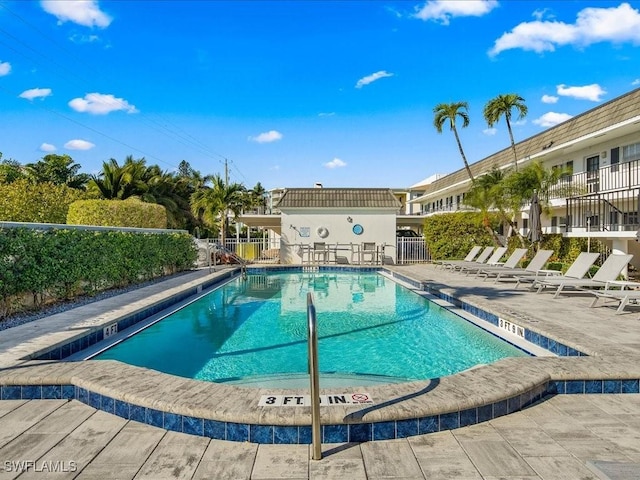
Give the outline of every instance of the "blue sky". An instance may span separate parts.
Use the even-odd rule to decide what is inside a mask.
[[[517,142],[640,86],[640,2],[539,0],[363,1],[190,1],[0,0],[0,150],[4,158],[30,164],[50,153],[70,155],[86,173],[98,173],[103,162],[115,157],[121,164],[129,154],[173,171],[182,159],[204,174],[223,173],[226,160],[231,180],[253,187],[259,181],[265,188],[313,186],[316,181],[327,187],[407,187],[435,173],[449,173],[463,166],[454,138],[448,128],[439,135],[432,124],[436,104],[467,101],[471,125],[459,131],[468,161],[475,162],[510,145],[504,121],[489,129],[481,114],[485,103],[499,94],[514,93],[524,97],[529,113],[513,127]]]

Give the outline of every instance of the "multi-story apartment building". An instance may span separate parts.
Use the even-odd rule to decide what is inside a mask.
[[[640,199],[640,89],[636,89],[516,144],[518,169],[538,159],[547,168],[564,167],[572,172],[563,178],[552,196],[552,214],[542,219],[544,233],[561,233],[567,236],[597,238],[610,246],[612,250],[634,254],[635,264],[640,265],[640,246],[635,239],[639,225]],[[422,195],[409,203],[419,204],[421,213],[427,216],[445,212],[468,210],[463,198],[472,185],[465,168],[461,169],[425,184]],[[514,157],[510,146],[471,165],[474,177],[481,176],[495,167],[503,169],[513,167]],[[516,220],[523,234],[527,233],[528,222],[527,205]],[[567,185],[571,185],[572,197],[563,196]]]

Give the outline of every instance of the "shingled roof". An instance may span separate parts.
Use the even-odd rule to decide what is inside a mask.
[[[276,207],[280,209],[293,208],[373,208],[396,209],[402,208],[399,200],[395,197],[390,189],[380,188],[292,188],[286,190]]]
[[[522,159],[547,149],[565,144],[636,117],[640,114],[640,89],[636,89],[557,125],[516,144],[517,158]],[[492,155],[470,165],[470,169],[475,177],[490,171],[494,166],[500,168],[513,163],[513,153],[510,146]],[[462,182],[469,181],[466,169],[462,168],[433,182],[425,188],[425,195]]]

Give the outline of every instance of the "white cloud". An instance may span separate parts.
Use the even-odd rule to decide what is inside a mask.
[[[475,16],[477,17],[485,15],[498,6],[498,0],[429,0],[421,7],[416,7],[415,17],[424,20],[432,20],[440,23],[444,25],[449,25],[451,18],[458,17]]]
[[[55,16],[60,23],[68,21],[87,27],[99,27],[104,28],[110,25],[112,18],[101,10],[98,4],[97,0],[41,0],[41,5],[44,11]]]
[[[631,83],[631,84],[635,86],[638,85],[640,85],[640,78],[636,79]]]
[[[261,133],[254,137],[248,137],[249,140],[259,143],[268,143],[281,140],[284,137],[281,133],[275,130],[270,131]]]
[[[322,112],[317,115],[321,117],[334,116],[335,114],[335,112]]]
[[[30,89],[23,92],[18,96],[21,98],[32,100],[35,98],[44,98],[49,96],[52,94],[52,90],[48,88],[40,89],[42,88],[33,88],[35,89]]]
[[[567,114],[563,113],[549,112],[543,115],[539,118],[533,121],[533,123],[544,128],[552,127],[563,122],[572,118],[572,115]]]
[[[89,150],[96,146],[94,144],[85,140],[77,139],[68,141],[64,146],[64,147],[70,150]]]
[[[100,41],[100,37],[97,35],[93,34],[87,35],[75,33],[68,38],[74,43],[81,44],[94,43]]]
[[[11,71],[11,66],[9,62],[0,62],[0,76],[4,76],[9,74]]]
[[[57,149],[54,145],[46,143],[42,143],[39,149],[44,152],[52,152],[57,150]]]
[[[110,94],[90,93],[83,98],[75,98],[69,102],[69,106],[73,109],[79,112],[101,115],[107,114],[113,111],[123,110],[129,113],[137,113],[138,111],[134,105],[130,105],[127,101],[121,98],[117,98]]]
[[[324,164],[325,167],[331,169],[335,168],[339,168],[347,166],[347,163],[342,160],[338,158],[334,158],[333,160]]]
[[[601,100],[601,96],[607,93],[606,91],[601,88],[598,84],[594,84],[576,87],[568,87],[562,84],[557,86],[557,91],[558,95],[571,97],[577,99],[581,99],[590,100],[596,102]]]
[[[493,136],[497,133],[497,129],[495,128],[488,128],[484,130],[483,129],[483,134],[487,135],[488,136]]]
[[[580,47],[585,47],[598,42],[610,42],[618,44],[629,42],[635,45],[640,44],[640,12],[632,7],[627,3],[623,3],[616,7],[606,8],[586,8],[580,11],[574,24],[569,24],[557,21],[537,21],[521,23],[509,32],[504,34],[496,40],[493,47],[489,52],[489,56],[494,56],[503,51],[517,48],[541,53],[547,51],[553,52],[557,46],[573,45]]]
[[[546,104],[556,104],[559,99],[558,97],[550,95],[546,95],[546,94],[542,96],[541,101]]]
[[[382,70],[369,75],[362,78],[357,81],[355,88],[362,88],[362,86],[367,85],[382,78],[389,77],[393,76],[394,74],[386,72],[385,70]]]
[[[549,9],[545,8],[544,9],[540,9],[536,10],[532,13],[532,16],[537,20],[544,20],[542,19],[546,17],[548,18],[553,16],[549,13]]]

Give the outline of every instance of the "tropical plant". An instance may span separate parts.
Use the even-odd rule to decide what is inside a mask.
[[[501,94],[491,100],[485,105],[483,115],[489,127],[493,127],[503,115],[506,122],[511,144],[511,148],[514,156],[514,170],[517,171],[517,163],[518,159],[511,125],[512,115],[512,110],[515,109],[518,113],[518,120],[525,117],[528,111],[524,98],[516,94]]]
[[[245,197],[245,189],[243,185],[235,183],[228,184],[222,179],[220,175],[207,176],[205,186],[194,192],[191,197],[191,211],[197,218],[201,218],[206,225],[215,228],[216,222],[219,227],[219,234],[223,242],[226,233],[227,219],[228,214],[232,213],[235,219],[241,213],[242,209],[246,204]]]
[[[266,191],[259,181],[252,189],[247,191],[248,197],[248,206],[253,207],[264,207],[266,200]]]
[[[36,183],[41,183],[48,182],[57,185],[65,185],[71,188],[84,190],[91,177],[87,174],[78,173],[82,166],[76,163],[69,155],[48,154],[36,163],[32,163],[25,165],[25,170],[27,175],[30,180]]]
[[[443,125],[448,122],[450,128],[453,132],[468,175],[473,183],[474,178],[467,161],[458,133],[456,126],[456,121],[459,116],[462,120],[462,128],[466,128],[469,124],[469,117],[467,112],[468,108],[468,102],[457,102],[453,103],[442,103],[437,105],[434,109],[435,116],[434,119],[434,125],[438,133],[442,133]]]
[[[125,168],[120,166],[116,160],[112,158],[108,161],[103,163],[102,171],[97,175],[91,175],[91,179],[88,186],[90,192],[97,193],[98,197],[106,199],[123,199],[124,189],[124,185],[127,181],[127,173]]]
[[[475,179],[471,189],[464,195],[464,203],[480,211],[482,218],[482,224],[491,237],[496,247],[502,244],[492,225],[492,217],[489,212],[493,209],[497,209],[501,214],[502,184],[504,177],[504,171],[494,168],[490,172]],[[501,219],[504,216],[500,215]]]
[[[22,165],[18,162],[14,160],[10,159],[5,159],[0,164],[0,184],[8,184],[20,179],[26,178],[26,174]],[[2,157],[2,153],[0,151],[0,158]]]

